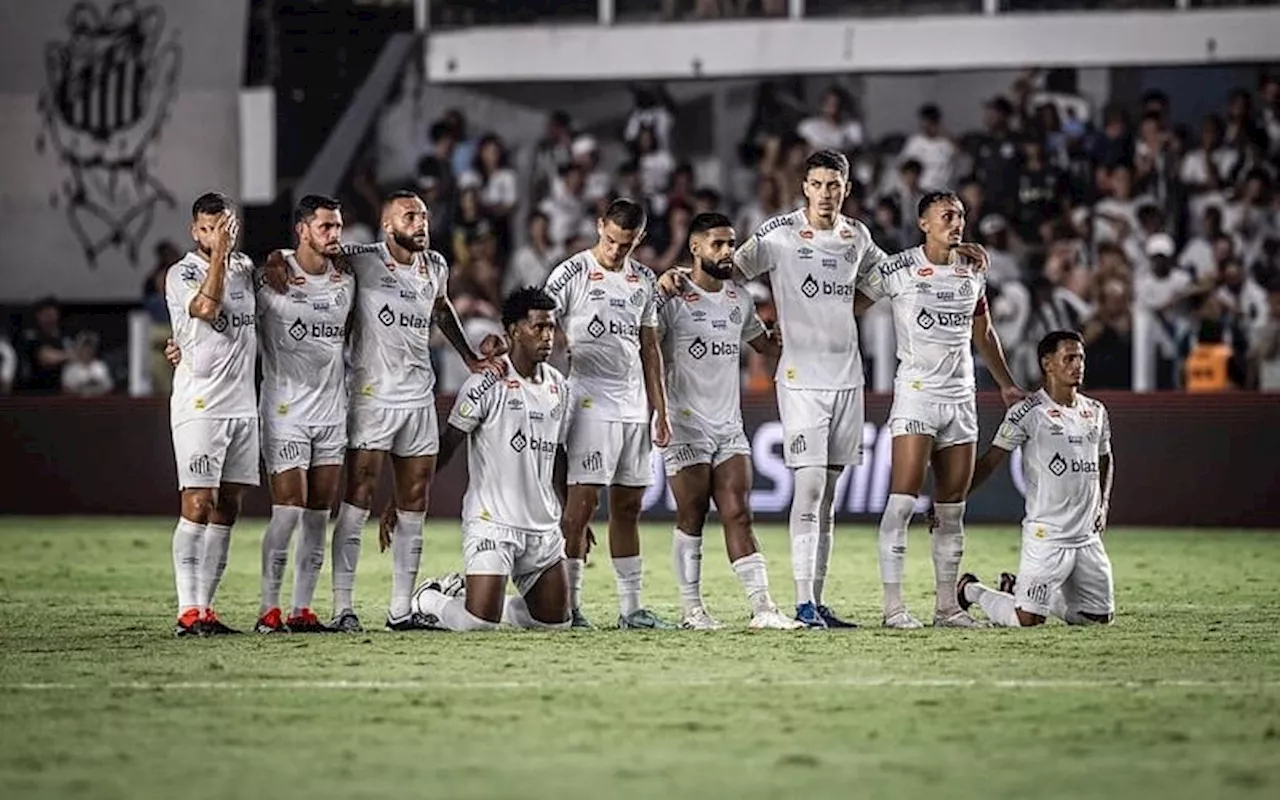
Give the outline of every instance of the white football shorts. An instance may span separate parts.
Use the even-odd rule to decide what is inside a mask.
[[[1017,579],[1015,604],[1018,609],[1047,618],[1050,612],[1049,599],[1055,591],[1061,589],[1068,608],[1092,615],[1114,614],[1114,593],[1111,563],[1101,541],[1075,547],[1061,547],[1050,541],[1041,541],[1024,537]]]
[[[778,384],[777,399],[780,419],[784,434],[784,462],[789,467],[859,465],[862,461],[862,443],[865,415],[863,389],[823,390],[790,389]]]
[[[521,595],[527,594],[545,572],[564,558],[564,540],[561,531],[534,532],[504,526],[487,521],[472,519],[463,522],[463,562],[466,575],[500,575],[509,577]]]
[[[224,419],[194,419],[181,422],[171,430],[180,489],[216,488],[223,484],[259,485],[259,422],[257,416],[250,418]]]
[[[262,456],[268,474],[273,476],[294,469],[308,469],[316,467],[339,465],[343,463],[347,446],[346,425],[312,426],[295,424],[266,416],[262,426]]]
[[[683,469],[693,466],[708,464],[714,469],[735,456],[751,454],[751,445],[741,427],[714,432],[700,431],[691,427],[672,423],[672,441],[662,452],[667,477],[673,477]]]
[[[649,486],[653,481],[651,460],[652,446],[650,428],[648,423],[607,421],[579,415],[571,421],[566,444],[566,451],[568,463],[567,484],[575,485],[623,486],[641,488]]]
[[[389,408],[354,405],[349,410],[347,427],[349,447],[353,449],[390,453],[394,456],[405,458],[437,455],[439,451],[439,434],[436,407],[432,405],[416,408]]]
[[[975,401],[971,400],[957,403],[942,403],[926,399],[912,393],[895,391],[889,421],[892,436],[915,435],[931,436],[934,440],[934,449],[938,450],[957,445],[977,442],[979,429]]]

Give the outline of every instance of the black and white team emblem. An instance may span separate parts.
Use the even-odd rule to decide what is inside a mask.
[[[595,315],[590,321],[587,326],[587,332],[592,336],[597,338],[604,334],[606,330],[606,327],[600,319],[598,315]]]
[[[395,315],[389,307],[389,305],[384,305],[379,311],[376,318],[385,326],[390,326],[394,324],[395,320]]]
[[[931,315],[927,309],[922,309],[915,320],[921,329],[927,330],[933,327],[936,322],[935,318]]]
[[[736,306],[731,311],[729,315],[730,322],[736,325],[742,323],[742,312],[740,307]]]
[[[1067,471],[1068,465],[1066,461],[1059,453],[1055,453],[1048,465],[1049,471],[1054,475],[1060,477]]]
[[[301,450],[300,445],[296,442],[289,441],[282,444],[279,450],[279,455],[282,460],[289,461],[295,460],[299,458],[301,454]]]
[[[634,306],[639,307],[643,305],[645,300],[645,293],[642,289],[638,289],[634,292],[633,292],[629,299],[630,304]]]
[[[696,359],[700,359],[704,357],[708,351],[707,344],[699,337],[693,340],[688,349],[688,353]]]
[[[214,331],[218,333],[222,333],[226,331],[228,327],[228,320],[225,314],[221,310],[210,324]]]
[[[117,0],[105,9],[88,2],[76,2],[67,18],[67,39],[44,44],[47,83],[38,100],[43,127],[36,140],[36,152],[53,151],[68,175],[52,196],[51,205],[65,209],[70,227],[91,269],[105,252],[119,249],[136,266],[158,207],[175,208],[175,198],[151,171],[155,157],[154,147],[170,114],[181,64],[181,52],[174,29],[166,29],[162,3],[143,8],[134,0]]]
[[[589,472],[595,472],[603,469],[603,460],[601,452],[594,451],[582,460],[582,469]]]
[[[792,455],[798,455],[807,451],[807,444],[804,435],[800,434],[793,438],[788,446]]]
[[[802,283],[801,288],[802,293],[808,298],[812,298],[816,296],[820,290],[818,282],[814,279],[812,275],[807,275]]]
[[[306,337],[307,331],[307,327],[299,317],[289,328],[288,331],[289,335],[296,341],[301,341]]]
[[[527,448],[527,439],[521,430],[517,430],[510,440],[510,445],[516,453],[521,453]]]
[[[965,279],[960,285],[958,292],[958,297],[969,298],[973,296],[973,289],[971,281]]]
[[[197,476],[206,477],[211,474],[211,462],[210,457],[206,454],[197,454],[190,459],[188,467],[190,473]]]

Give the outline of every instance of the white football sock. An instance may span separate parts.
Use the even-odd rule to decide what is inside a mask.
[[[584,578],[585,560],[581,558],[566,558],[565,562],[570,594],[570,610],[581,610],[581,598],[583,590]]]
[[[757,552],[742,557],[732,563],[732,567],[744,589],[753,615],[775,608],[775,604],[770,595],[768,584],[766,561],[761,553]]]
[[[966,599],[979,605],[993,624],[1005,627],[1022,627],[1016,611],[1015,599],[1012,595],[991,589],[978,582],[971,582],[965,586]]]
[[[815,562],[814,599],[817,604],[823,605],[825,584],[834,543],[835,503],[837,486],[843,470],[833,470],[827,469],[823,498],[819,507],[819,536]]]
[[[228,557],[231,532],[231,526],[211,523],[205,528],[204,539],[204,549],[200,567],[200,582],[198,600],[202,608],[212,608],[214,599],[224,573]]]
[[[889,494],[880,522],[878,537],[880,574],[882,579],[884,598],[884,616],[888,618],[905,609],[902,593],[909,523],[914,511],[915,497],[904,494]]]
[[[798,467],[794,473],[794,492],[789,518],[793,575],[796,588],[796,605],[815,602],[814,586],[818,559],[820,511],[825,490],[827,469],[823,466]]]
[[[507,598],[504,606],[503,621],[516,628],[534,630],[564,630],[569,629],[572,620],[568,620],[558,623],[547,623],[536,619],[531,614],[524,598],[519,595],[513,595]]]
[[[363,530],[370,513],[368,509],[363,509],[344,502],[341,506],[333,529],[331,548],[333,599],[333,606],[335,614],[345,610],[354,610],[353,596],[355,577],[361,549]]]
[[[273,505],[271,517],[264,533],[261,545],[261,600],[259,614],[280,606],[280,593],[288,557],[288,549],[290,540],[303,515],[303,509],[295,506]]]
[[[439,624],[447,630],[460,632],[497,630],[499,624],[481,619],[473,615],[466,609],[464,597],[449,597],[438,591],[427,590],[420,593],[419,597],[421,609],[424,614],[433,615],[439,620]]]
[[[673,532],[672,556],[676,579],[685,612],[703,605],[700,589],[702,554],[702,536],[691,536],[676,528]]]
[[[181,517],[175,528],[172,545],[173,563],[179,615],[192,608],[201,608],[199,594],[201,567],[204,545],[203,541],[206,528],[205,524],[193,522]]]
[[[627,617],[641,608],[642,570],[642,560],[639,556],[612,559],[618,591],[621,617]]]
[[[935,514],[939,523],[931,535],[931,548],[936,580],[936,614],[940,616],[950,616],[960,611],[956,595],[956,587],[964,549],[964,534],[963,519],[966,503],[935,503]]]
[[[401,510],[397,509],[397,519],[392,544],[393,578],[389,613],[392,618],[401,619],[411,612],[411,600],[420,566],[423,543],[423,527],[426,513]]]
[[[291,614],[295,615],[303,609],[311,609],[320,572],[324,562],[325,550],[325,539],[328,511],[323,509],[305,509],[301,518],[301,529],[294,549],[295,574],[291,601],[293,606]]]

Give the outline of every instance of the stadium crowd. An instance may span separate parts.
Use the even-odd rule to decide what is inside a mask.
[[[617,196],[642,198],[650,214],[649,232],[636,257],[660,273],[682,260],[691,216],[708,210],[728,213],[744,238],[766,218],[798,206],[800,166],[813,149],[841,149],[854,165],[855,186],[844,212],[867,223],[879,245],[891,252],[921,243],[914,207],[923,192],[945,188],[957,190],[967,206],[967,238],[983,243],[991,253],[990,306],[1017,378],[1030,384],[1036,376],[1034,345],[1045,332],[1069,327],[1085,334],[1093,389],[1131,389],[1135,312],[1153,315],[1159,389],[1280,389],[1280,79],[1268,75],[1255,87],[1237,89],[1227,106],[1194,129],[1172,125],[1168,96],[1150,91],[1134,109],[1111,104],[1096,110],[1083,98],[1045,84],[1045,74],[1033,69],[985,106],[982,130],[953,132],[936,105],[920,107],[917,130],[871,140],[860,121],[857,102],[839,83],[808,99],[791,82],[764,82],[758,88],[753,118],[739,147],[738,174],[749,175],[749,188],[698,185],[689,155],[676,151],[678,113],[660,87],[637,90],[635,107],[612,143],[578,131],[567,113],[552,112],[528,170],[516,170],[501,132],[476,132],[458,109],[446,112],[425,131],[406,163],[417,163],[416,174],[399,177],[421,193],[431,212],[431,244],[452,263],[451,290],[470,336],[498,333],[498,300],[513,287],[540,283],[561,258],[591,245],[600,209]],[[0,340],[0,388],[101,392],[91,341],[76,342],[58,329],[56,303],[49,299],[33,310],[28,328],[12,344]],[[376,239],[378,195],[389,187],[374,154],[354,170],[343,195],[346,241]],[[444,346],[440,351],[442,389],[455,390],[467,375]],[[167,322],[152,280],[143,296],[162,342]],[[771,382],[761,360],[746,356],[749,389],[766,390]],[[772,320],[768,286],[751,287],[763,319]],[[157,276],[178,251],[166,242],[157,251]],[[622,143],[630,156],[615,166],[602,157]],[[159,357],[154,372],[160,393],[168,387],[165,367]]]

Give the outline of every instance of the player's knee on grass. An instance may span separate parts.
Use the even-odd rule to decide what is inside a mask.
[[[502,574],[467,575],[466,580],[465,606],[467,611],[477,618],[494,623],[500,623],[505,599],[505,591],[507,576]]]
[[[215,497],[215,489],[187,489],[182,491],[182,517],[198,524],[207,524],[212,521],[216,504]]]
[[[536,622],[548,625],[560,625],[569,622],[571,611],[568,582],[564,561],[561,560],[544,571],[523,596],[529,614]]]
[[[1046,617],[1031,613],[1019,608],[1016,612],[1021,627],[1032,627],[1042,625],[1046,622]]]

